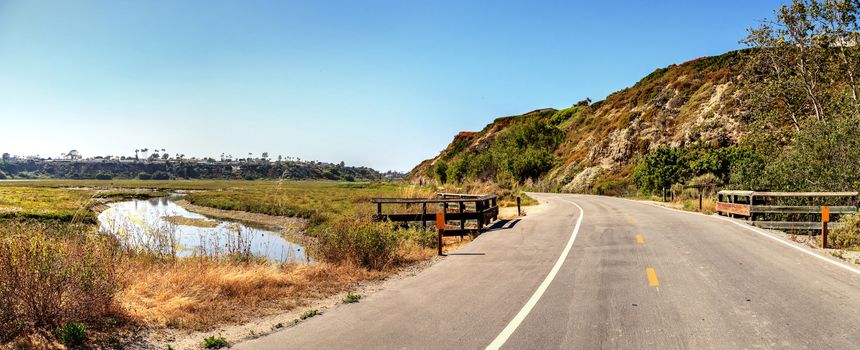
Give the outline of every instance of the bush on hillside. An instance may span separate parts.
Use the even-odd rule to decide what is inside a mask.
[[[438,163],[434,168],[434,177],[442,183],[462,183],[470,181],[495,181],[501,184],[521,184],[530,179],[535,181],[551,169],[556,163],[556,157],[554,152],[564,138],[564,133],[553,125],[548,125],[545,118],[515,120],[511,125],[499,133],[485,148],[478,151],[467,150],[457,153],[458,157],[454,157],[452,152],[448,158],[453,160],[447,163]]]
[[[444,161],[439,161],[434,167],[434,174],[436,179],[442,184],[448,183],[448,164]]]

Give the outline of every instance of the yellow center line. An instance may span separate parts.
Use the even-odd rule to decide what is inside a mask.
[[[659,286],[659,281],[657,278],[656,273],[654,269],[650,267],[649,266],[646,270],[647,275],[649,283],[650,286],[655,287]]]
[[[644,244],[644,238],[641,234],[637,234],[636,237],[636,242],[640,244]]]
[[[631,218],[627,218],[628,225],[629,224],[634,225],[636,224],[635,220]]]

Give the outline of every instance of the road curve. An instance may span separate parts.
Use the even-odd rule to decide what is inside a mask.
[[[238,349],[454,349],[484,349],[491,345],[506,349],[545,348],[666,349],[807,348],[858,349],[860,341],[860,271],[815,252],[806,252],[726,219],[676,211],[643,203],[608,197],[554,194],[534,194],[547,208],[520,221],[513,228],[491,231],[414,277],[391,282],[383,290],[363,298],[360,303],[340,306],[285,330],[234,346]],[[571,238],[575,238],[568,252],[566,248]],[[581,218],[578,232],[574,229]]]

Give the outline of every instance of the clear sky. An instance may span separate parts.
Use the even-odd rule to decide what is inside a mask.
[[[588,96],[595,101],[630,85],[658,67],[739,48],[746,28],[770,14],[780,1],[489,1],[228,1],[134,0],[74,1],[0,0],[0,152],[48,157],[76,148],[84,155],[134,155],[134,148],[162,148],[191,156],[217,156],[224,152],[239,157],[265,152],[314,160],[371,166],[380,170],[405,170],[439,153],[459,130],[479,130],[494,118],[546,107],[564,108]]]

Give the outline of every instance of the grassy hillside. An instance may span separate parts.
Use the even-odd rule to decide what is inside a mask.
[[[742,135],[739,103],[738,78],[742,70],[743,52],[730,52],[720,56],[701,58],[655,70],[633,86],[614,93],[600,102],[582,101],[566,109],[541,109],[521,115],[498,118],[478,132],[461,132],[439,156],[422,162],[409,175],[414,179],[452,182],[471,181],[492,181],[504,184],[524,184],[528,187],[552,191],[615,193],[629,191],[634,167],[641,158],[663,146],[705,145],[715,147],[723,147],[737,144]]]
[[[446,182],[492,181],[500,185],[549,191],[590,192],[609,194],[656,194],[668,190],[677,195],[689,187],[708,188],[728,187],[761,190],[812,191],[839,191],[860,189],[860,108],[860,34],[860,6],[852,2],[808,0],[795,0],[774,10],[774,17],[748,29],[748,36],[741,41],[750,48],[713,57],[705,57],[655,70],[633,86],[611,94],[603,101],[592,103],[587,99],[563,110],[545,109],[495,120],[478,133],[461,133],[440,155],[419,165],[411,172],[412,179]]]

